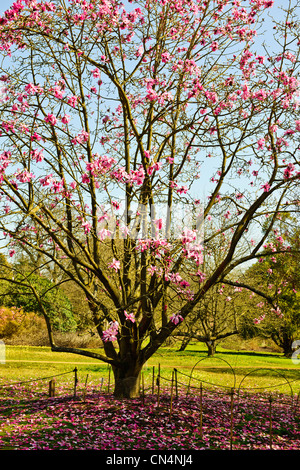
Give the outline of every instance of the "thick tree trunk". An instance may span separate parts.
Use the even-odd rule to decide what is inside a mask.
[[[213,357],[215,355],[216,351],[216,342],[214,341],[207,341],[206,343],[208,350],[208,356]]]
[[[114,396],[119,399],[128,398],[134,398],[139,397],[140,393],[140,380],[141,376],[142,364],[132,363],[127,362],[120,367],[113,367],[114,379],[115,383],[114,388]]]

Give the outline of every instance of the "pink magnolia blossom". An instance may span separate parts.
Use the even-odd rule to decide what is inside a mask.
[[[66,114],[62,117],[61,121],[65,124],[68,124],[70,121],[70,115]]]
[[[99,78],[101,77],[101,73],[99,69],[97,68],[96,68],[90,73],[92,73],[94,78]]]
[[[179,194],[186,194],[188,192],[188,188],[185,184],[184,186],[182,186],[176,190]]]
[[[31,141],[38,141],[42,140],[42,137],[35,132],[34,132],[31,137]]]
[[[40,178],[40,180],[39,180],[43,187],[44,186],[49,186],[54,180],[53,176],[52,174],[48,174],[50,175],[46,175],[44,178]]]
[[[185,228],[182,233],[181,238],[183,244],[185,244],[193,242],[195,239],[196,241],[196,235],[195,231],[187,228]]]
[[[87,142],[89,138],[89,133],[83,130],[78,134],[78,135],[71,140],[71,141],[73,145],[81,144]]]
[[[206,278],[206,274],[198,270],[196,274],[198,276],[199,280],[200,283],[204,281]]]
[[[258,148],[260,149],[264,148],[265,144],[265,140],[264,138],[260,138],[257,143],[258,143]]]
[[[53,114],[49,113],[45,118],[45,122],[47,122],[51,124],[53,126],[57,123],[57,119]]]
[[[135,323],[135,318],[134,313],[129,313],[128,315],[127,311],[124,311],[125,316],[127,320],[132,321],[130,322]]]
[[[23,170],[18,172],[17,172],[16,176],[17,180],[21,182],[22,183],[26,183],[31,181],[34,176],[33,174],[26,169]]]
[[[103,341],[107,342],[112,341],[116,341],[117,339],[117,337],[119,325],[117,321],[113,321],[115,322],[110,322],[109,327],[106,331],[103,332],[103,336],[102,337]]]
[[[42,92],[42,90],[39,85],[35,85],[32,83],[30,83],[25,86],[25,90],[26,92],[31,94],[40,93]]]
[[[287,179],[291,178],[293,173],[295,170],[295,166],[291,163],[290,162],[284,172],[284,178]]]
[[[120,261],[115,259],[114,257],[112,263],[109,264],[108,267],[113,269],[117,272],[120,268]]]
[[[67,102],[71,107],[75,108],[76,105],[78,100],[77,96],[71,96],[67,98]]]
[[[39,150],[35,149],[31,151],[31,155],[32,159],[36,161],[36,162],[40,162],[43,161],[44,157],[43,152],[43,150]]]
[[[84,231],[86,234],[90,232],[91,230],[92,224],[90,222],[86,221],[84,221],[83,223],[82,221],[82,226],[84,229]]]
[[[262,185],[261,188],[262,189],[264,189],[264,192],[269,192],[270,188],[270,187],[269,183],[266,183]]]
[[[170,318],[170,321],[174,324],[176,325],[183,321],[183,317],[178,313],[174,313]]]
[[[158,230],[161,230],[163,225],[163,223],[162,219],[157,219],[153,221],[156,226]]]

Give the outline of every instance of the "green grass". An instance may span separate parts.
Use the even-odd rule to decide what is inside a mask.
[[[182,352],[178,352],[178,348],[162,348],[144,365],[144,382],[147,389],[152,386],[153,366],[155,370],[155,379],[160,365],[161,372],[161,387],[170,387],[173,368],[178,370],[178,382],[183,385],[190,383],[190,387],[199,388],[201,381],[205,387],[214,385],[227,388],[233,387],[237,388],[242,387],[254,392],[267,391],[278,391],[284,393],[299,393],[300,387],[300,365],[294,365],[291,359],[284,358],[281,354],[275,353],[227,350],[219,348],[214,358],[207,358],[207,353],[205,348],[198,344],[191,344]],[[76,366],[78,370],[78,376],[80,384],[93,381],[100,383],[101,379],[108,381],[109,371],[107,364],[90,358],[78,355],[65,353],[54,353],[47,347],[17,346],[6,346],[6,364],[0,364],[0,383],[17,382],[53,376],[73,371]],[[63,375],[60,379],[58,376],[56,380],[63,380]]]

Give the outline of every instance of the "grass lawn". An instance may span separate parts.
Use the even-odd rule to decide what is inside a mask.
[[[144,376],[145,388],[152,387],[153,367],[156,378],[160,364],[162,384],[168,386],[172,376],[172,370],[176,367],[178,380],[181,385],[190,383],[190,387],[198,388],[201,380],[204,386],[214,385],[227,388],[245,388],[250,391],[277,390],[283,393],[298,393],[300,389],[300,365],[293,364],[292,360],[288,359],[277,353],[234,351],[219,348],[214,358],[208,358],[206,349],[197,344],[191,344],[182,352],[178,352],[178,348],[161,348],[144,366]],[[52,376],[74,371],[75,366],[78,370],[79,386],[84,383],[108,381],[110,372],[107,364],[87,357],[73,354],[51,352],[50,348],[44,347],[20,346],[6,346],[6,364],[0,364],[0,385],[9,382],[18,382]],[[57,377],[57,381],[63,381],[65,376]]]

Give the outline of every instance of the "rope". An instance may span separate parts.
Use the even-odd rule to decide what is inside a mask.
[[[33,379],[25,381],[20,382],[16,382],[6,385],[0,385],[0,388],[8,388],[15,385],[19,385],[27,383],[34,382],[41,380],[45,380],[51,378],[60,376],[69,374],[70,373],[75,371],[75,368],[74,370],[63,373],[58,374],[50,376]]]

